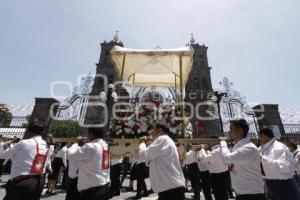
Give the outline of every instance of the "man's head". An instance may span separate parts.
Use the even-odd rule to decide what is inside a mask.
[[[169,134],[169,128],[166,126],[162,124],[158,123],[154,126],[153,132],[152,130],[151,134],[154,139],[155,139],[161,135],[168,134]]]
[[[45,127],[43,123],[41,122],[31,122],[28,127],[27,131],[28,131],[27,133],[29,138],[37,135],[42,136],[44,132]]]
[[[88,138],[91,140],[99,138],[103,138],[104,134],[104,129],[102,128],[88,128]]]
[[[267,142],[274,138],[274,134],[271,128],[267,127],[263,127],[263,128],[259,130],[258,134],[260,142],[263,145],[267,143]]]
[[[249,127],[247,121],[243,119],[237,119],[239,120],[234,120],[230,121],[230,131],[229,135],[232,140],[237,141],[241,139],[246,138],[249,130]]]
[[[50,140],[54,139],[53,138],[53,137],[52,133],[47,133],[46,138]]]

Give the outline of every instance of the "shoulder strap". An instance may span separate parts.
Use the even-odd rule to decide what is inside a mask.
[[[35,137],[34,140],[36,144],[36,151],[38,155],[39,153],[39,148],[38,143]]]
[[[39,154],[39,146],[37,141],[35,137],[34,140],[36,144],[36,153]],[[44,155],[48,155],[49,149],[51,148],[48,148],[46,154]]]

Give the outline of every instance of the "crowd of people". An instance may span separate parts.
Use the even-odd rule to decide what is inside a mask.
[[[130,180],[127,190],[133,190],[133,180],[137,181],[137,188],[136,195],[131,199],[139,199],[147,196],[152,192],[157,193],[159,200],[184,200],[187,189],[187,181],[190,181],[195,200],[200,200],[200,192],[203,191],[205,200],[225,200],[232,198],[239,200],[300,200],[300,182],[299,178],[300,168],[300,154],[296,144],[286,141],[277,141],[271,128],[265,127],[258,131],[259,145],[254,144],[247,136],[249,129],[247,122],[243,119],[231,121],[229,137],[233,142],[229,143],[223,138],[215,138],[215,144],[190,145],[185,154],[181,154],[176,144],[169,136],[169,127],[159,123],[155,124],[147,136],[141,137],[139,146],[136,155],[123,157],[110,154],[109,146],[103,138],[104,130],[100,128],[89,128],[86,137],[78,137],[75,143],[66,143],[54,144],[51,135],[43,136],[45,127],[41,122],[31,122],[27,130],[26,138],[22,140],[15,139],[10,141],[1,142],[0,157],[0,167],[6,166],[10,162],[10,176],[6,186],[6,194],[3,200],[39,200],[46,185],[47,189],[44,195],[55,195],[55,189],[62,170],[63,172],[62,184],[66,190],[66,200],[106,200],[120,195],[124,179],[130,174]],[[151,187],[147,188],[145,180],[149,176]]]

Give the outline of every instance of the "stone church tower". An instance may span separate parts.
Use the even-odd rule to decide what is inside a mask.
[[[185,89],[185,102],[188,102],[194,105],[194,109],[198,103],[203,103],[210,101],[213,95],[213,91],[211,77],[211,68],[208,63],[207,50],[209,48],[204,45],[200,45],[196,43],[194,38],[192,35],[189,46],[190,44],[194,50],[194,57],[192,69],[190,73]],[[213,120],[197,119],[195,114],[191,121],[193,128],[193,135],[195,138],[200,137],[219,136],[221,132],[218,120]],[[213,106],[205,105],[200,105],[198,114],[202,117],[206,117],[210,116],[206,111],[214,111]],[[196,115],[196,108],[195,113]]]
[[[97,66],[96,71],[96,75],[90,96],[90,98],[89,102],[100,102],[100,100],[91,98],[91,96],[99,97],[100,92],[104,91],[105,87],[105,83],[103,77],[103,75],[107,77],[107,84],[112,84],[118,81],[118,76],[117,72],[114,67],[112,61],[110,57],[110,52],[112,48],[116,45],[123,47],[123,43],[119,40],[118,31],[113,39],[108,42],[104,41],[101,45],[101,49],[99,62],[95,65]],[[85,124],[98,124],[102,122],[104,117],[103,107],[95,105],[96,106],[89,105],[85,118]],[[113,101],[110,99],[110,95],[108,94],[108,98],[107,102],[108,106],[108,120],[111,118]],[[120,93],[124,92],[124,88],[117,88],[119,94]]]
[[[112,40],[108,42],[104,41],[104,42],[99,45],[101,45],[101,49],[99,61],[96,65],[97,66],[96,70],[96,74],[106,75],[108,80],[108,84],[116,82],[118,80],[118,76],[116,71],[110,58],[110,52],[113,47],[113,46],[117,45],[123,47],[123,43],[119,39],[118,35],[116,34]],[[99,95],[100,92],[104,90],[104,86],[103,79],[100,77],[96,77],[94,81],[94,83],[91,94],[94,95]]]

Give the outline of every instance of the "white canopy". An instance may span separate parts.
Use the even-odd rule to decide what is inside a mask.
[[[181,48],[173,49],[143,50],[129,49],[118,46],[114,46],[111,51],[112,59],[122,81],[127,81],[132,84],[136,86],[147,87],[174,87],[176,82],[176,87],[180,85],[180,76],[182,79],[182,88],[187,81],[190,72],[192,67],[193,59],[193,49],[189,46]]]

